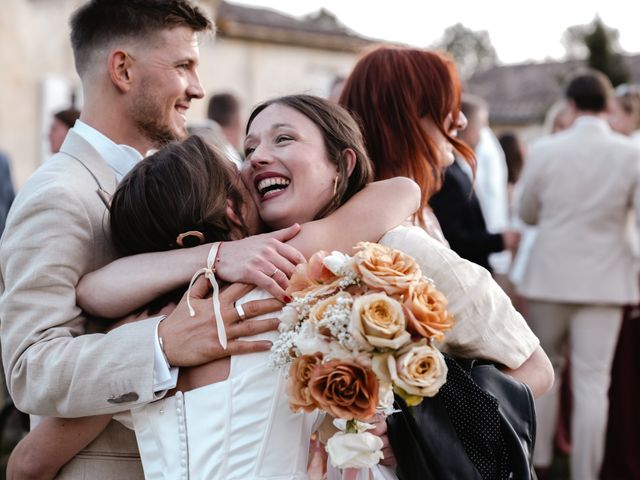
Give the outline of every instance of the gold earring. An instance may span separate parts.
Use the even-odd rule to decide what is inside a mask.
[[[336,196],[337,192],[338,183],[339,177],[337,174],[334,180],[334,184],[333,195]]]

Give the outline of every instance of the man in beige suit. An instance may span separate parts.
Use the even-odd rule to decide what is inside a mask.
[[[210,299],[194,299],[197,316],[190,317],[183,300],[171,314],[130,323],[104,334],[85,334],[85,319],[75,301],[75,287],[82,276],[117,258],[109,240],[107,205],[119,179],[149,150],[186,135],[185,115],[192,100],[204,97],[196,70],[198,63],[198,33],[212,29],[209,19],[187,0],[92,0],[80,8],[71,19],[73,55],[83,87],[84,103],[81,117],[67,137],[59,152],[46,162],[26,183],[13,204],[0,248],[0,316],[3,361],[9,390],[18,408],[30,414],[70,417],[117,413],[156,400],[176,384],[177,367],[201,364],[223,356],[268,349],[270,342],[238,342],[236,338],[275,328],[277,320],[258,322],[251,319],[241,322],[229,294],[221,294],[223,318],[228,325],[229,350],[219,347]],[[258,284],[280,299],[292,266],[304,258],[282,242],[297,232],[295,228],[222,245],[216,275],[226,280]],[[104,432],[60,471],[60,478],[87,479],[143,479],[134,433],[113,420]],[[209,245],[174,252],[176,267],[194,272],[205,264]],[[280,304],[273,299],[245,305],[249,317],[275,310]]]
[[[639,298],[636,267],[625,232],[629,212],[633,208],[638,219],[640,196],[640,150],[628,139],[611,131],[607,123],[607,106],[611,90],[611,83],[599,72],[589,71],[575,77],[568,85],[567,97],[576,118],[570,129],[546,138],[531,148],[522,179],[520,214],[525,223],[537,225],[539,232],[520,286],[520,293],[529,299],[529,322],[555,367],[556,379],[561,379],[563,348],[568,340],[574,399],[571,468],[572,478],[578,480],[598,479],[604,451],[610,371],[621,322],[623,304],[637,303]],[[552,463],[553,437],[557,414],[559,385],[557,381],[551,391],[537,400],[538,428],[534,464],[542,472]]]

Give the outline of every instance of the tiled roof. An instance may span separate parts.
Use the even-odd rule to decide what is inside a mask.
[[[292,16],[266,8],[259,8],[240,5],[222,1],[217,9],[216,18],[217,29],[219,36],[275,43],[280,43],[343,51],[357,51],[376,41],[362,36],[340,23],[338,19],[329,11],[321,9],[317,12],[301,18]]]
[[[518,124],[541,123],[549,107],[557,100],[563,97],[567,80],[577,68],[584,66],[584,62],[579,60],[571,60],[563,62],[533,63],[498,66],[483,72],[476,73],[468,80],[465,90],[480,96],[487,100],[490,106],[491,124]],[[640,54],[624,56],[625,62],[631,74],[631,82],[640,84]]]

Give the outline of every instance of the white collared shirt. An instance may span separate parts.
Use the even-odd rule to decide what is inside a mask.
[[[118,145],[97,130],[78,119],[73,128],[74,132],[78,134],[93,146],[108,165],[114,172],[119,182],[144,156],[134,148],[127,145]]]
[[[113,171],[118,182],[142,159],[143,155],[131,146],[117,144],[97,130],[78,119],[73,127],[74,132],[78,134],[95,148],[98,153]],[[156,393],[162,392],[176,386],[177,381],[178,369],[170,367],[165,358],[158,337],[158,328],[156,324],[156,338],[154,356],[154,379],[153,388]],[[158,317],[158,325],[164,317]]]

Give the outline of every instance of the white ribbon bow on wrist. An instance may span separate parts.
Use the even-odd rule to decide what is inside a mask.
[[[193,285],[200,275],[204,275],[210,282],[213,288],[212,300],[219,342],[223,349],[227,349],[227,339],[225,327],[221,311],[221,307],[219,297],[219,287],[216,280],[213,267],[221,242],[214,242],[210,250],[207,261],[207,266],[195,272],[191,280],[187,294],[187,303],[189,310],[190,317],[195,317],[195,311],[191,305],[190,300],[190,292]]]

